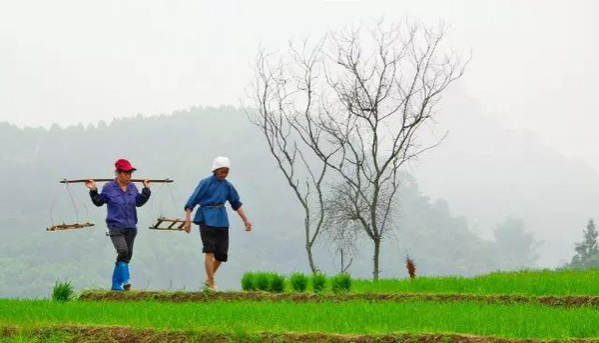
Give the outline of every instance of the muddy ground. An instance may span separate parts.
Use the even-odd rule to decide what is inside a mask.
[[[392,343],[431,343],[435,342],[448,343],[521,343],[560,342],[583,343],[599,343],[599,340],[584,339],[566,340],[533,340],[511,339],[452,334],[384,334],[362,335],[348,335],[313,333],[258,333],[254,334],[234,333],[221,333],[182,331],[171,331],[144,329],[135,329],[126,327],[104,326],[85,326],[64,325],[60,326],[52,326],[29,329],[23,329],[16,327],[0,327],[0,341],[7,338],[25,338],[39,342],[53,341],[98,343],[111,342],[125,343],[192,342],[217,343],[242,342],[253,342],[257,343],[268,342],[328,343]]]
[[[504,304],[527,303],[537,303],[549,306],[563,306],[567,307],[588,306],[599,307],[599,296],[529,296],[507,295],[482,295],[460,294],[407,294],[403,293],[391,294],[371,294],[359,293],[337,294],[289,293],[245,292],[164,292],[142,291],[121,292],[101,291],[86,291],[80,296],[79,300],[90,301],[106,300],[123,301],[136,301],[149,300],[169,302],[199,302],[222,301],[238,301],[242,300],[257,301],[280,301],[303,302],[338,302],[356,300],[361,300],[375,302],[398,302],[412,300],[418,300],[444,302],[478,301],[482,302]]]

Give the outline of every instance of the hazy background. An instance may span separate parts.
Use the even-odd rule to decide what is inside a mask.
[[[113,161],[128,156],[144,175],[177,177],[181,203],[217,154],[230,154],[238,171],[230,176],[242,192],[257,230],[250,237],[236,236],[240,261],[232,261],[225,285],[234,287],[242,270],[269,267],[282,271],[307,269],[301,242],[301,216],[257,133],[247,124],[242,111],[221,105],[240,106],[252,76],[251,64],[260,46],[270,50],[282,49],[290,38],[318,37],[327,30],[374,21],[383,15],[390,21],[408,17],[431,24],[444,22],[453,48],[472,58],[465,77],[444,95],[434,135],[449,130],[447,141],[408,168],[419,190],[410,198],[418,209],[406,207],[405,221],[383,262],[382,277],[401,276],[401,259],[409,242],[425,271],[432,274],[478,272],[513,267],[494,257],[479,268],[470,268],[473,260],[488,258],[499,245],[492,231],[507,218],[518,218],[539,243],[534,251],[539,257],[530,267],[555,267],[570,259],[588,218],[599,214],[599,157],[596,152],[596,130],[599,126],[597,84],[599,73],[599,5],[593,1],[357,1],[105,1],[101,3],[78,1],[0,1],[0,123],[0,176],[3,180],[0,258],[1,295],[40,294],[40,288],[18,291],[11,279],[25,273],[32,284],[41,273],[33,261],[52,261],[57,244],[65,258],[46,270],[45,283],[78,275],[78,285],[104,284],[113,254],[111,245],[102,235],[102,219],[105,209],[89,209],[98,226],[93,233],[72,232],[49,236],[45,231],[53,198],[69,200],[56,181],[63,177],[109,176]],[[186,277],[184,258],[199,269],[198,236],[181,242],[178,235],[169,246],[181,247],[163,270],[173,270],[174,287],[192,287],[198,277]],[[417,240],[447,240],[437,230],[463,231],[474,243],[462,252],[468,259],[445,266],[438,246],[416,245]],[[150,263],[143,250],[157,243],[155,258],[163,263],[164,247],[146,231],[140,241],[137,263]],[[427,226],[413,218],[421,211],[440,220],[418,239],[414,232],[424,233]],[[352,272],[368,277],[370,256],[358,256]],[[82,239],[103,245],[84,259]],[[336,268],[326,247],[321,247],[321,255],[331,273]],[[158,211],[147,207],[144,227]],[[152,270],[159,280],[161,268],[146,265],[145,274]],[[148,285],[164,288],[164,278]],[[264,206],[278,198],[279,207]],[[136,117],[127,121],[111,121],[122,117]],[[74,216],[65,204],[66,217]],[[82,197],[86,190],[73,188]],[[143,274],[144,283],[153,278]],[[145,118],[164,114],[168,117]]]

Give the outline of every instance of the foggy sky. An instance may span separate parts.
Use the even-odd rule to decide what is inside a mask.
[[[23,126],[86,124],[136,114],[153,115],[200,105],[240,104],[245,88],[252,76],[250,65],[260,45],[272,50],[283,47],[290,37],[320,36],[327,29],[371,22],[384,14],[387,20],[402,19],[405,15],[434,24],[443,21],[448,27],[450,41],[456,50],[472,55],[472,61],[460,86],[480,107],[483,112],[509,128],[527,130],[539,136],[543,142],[568,156],[582,160],[599,171],[599,157],[595,151],[596,129],[599,125],[597,89],[599,47],[599,6],[593,1],[277,1],[108,1],[98,2],[69,0],[45,1],[5,1],[0,2],[0,120]]]
[[[440,117],[441,127],[466,126],[459,120],[472,120],[471,127],[478,128],[472,119],[475,114],[487,115],[499,126],[518,130],[569,158],[590,166],[599,174],[598,134],[599,80],[599,5],[594,1],[310,1],[228,1],[108,1],[99,2],[68,0],[42,1],[22,1],[2,0],[0,4],[0,120],[23,126],[40,126],[86,124],[139,114],[156,115],[196,106],[240,105],[252,76],[251,64],[260,46],[268,50],[283,49],[290,38],[319,37],[328,29],[338,29],[348,25],[370,24],[384,15],[387,21],[400,20],[406,16],[433,25],[443,22],[447,27],[449,43],[457,51],[472,58],[465,76],[444,96],[453,98],[445,114]],[[573,242],[579,240],[581,227],[588,217],[599,215],[593,203],[598,186],[594,184],[576,188],[565,182],[555,187],[570,187],[575,193],[549,200],[554,194],[550,184],[543,190],[531,189],[534,194],[513,199],[508,172],[494,178],[471,170],[470,183],[463,184],[451,179],[451,173],[464,176],[472,168],[457,147],[469,146],[468,142],[450,143],[478,136],[451,137],[443,147],[424,159],[417,171],[427,194],[448,199],[456,213],[467,215],[474,230],[489,237],[492,226],[505,216],[529,217],[527,225],[545,243],[541,250],[541,265],[554,265],[570,254]],[[506,144],[515,157],[509,167],[537,163],[545,159],[521,158],[522,146]],[[570,179],[571,168],[556,168],[552,161],[569,161],[552,156],[544,166],[558,173],[550,182]],[[491,192],[503,206],[490,206],[480,210],[477,203]],[[548,228],[546,212],[554,213],[564,221],[554,224],[559,230]],[[537,178],[545,171],[529,167],[529,178],[520,170],[525,180]],[[442,166],[446,175],[438,176],[439,160],[454,166]],[[507,151],[495,157],[509,162],[512,154]],[[570,205],[575,197],[588,206]],[[499,135],[493,146],[504,147]],[[496,191],[498,186],[504,186],[505,194]],[[537,204],[539,195],[544,197],[542,206]]]

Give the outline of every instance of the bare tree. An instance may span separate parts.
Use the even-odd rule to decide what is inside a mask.
[[[329,195],[325,201],[325,211],[327,214],[325,222],[326,234],[327,239],[331,244],[334,251],[335,255],[340,257],[340,273],[346,273],[353,262],[355,256],[358,252],[357,244],[362,232],[348,214],[348,199],[344,196],[341,190],[335,190],[335,186],[330,186],[328,190]]]
[[[313,255],[313,248],[323,229],[325,214],[323,189],[326,174],[330,169],[326,161],[327,157],[333,153],[325,153],[317,159],[311,150],[304,146],[293,124],[298,116],[311,117],[317,100],[314,94],[314,81],[318,76],[322,43],[316,46],[309,55],[303,54],[306,50],[307,45],[303,45],[303,52],[297,51],[290,42],[290,53],[286,58],[293,63],[289,64],[282,58],[276,59],[277,56],[260,52],[255,65],[256,78],[253,84],[253,92],[251,96],[256,112],[247,111],[252,123],[259,128],[266,139],[269,149],[285,179],[299,201],[304,214],[304,228],[305,246],[311,271],[316,274],[319,270]],[[318,144],[319,129],[315,128],[314,133],[315,143]],[[308,151],[312,156],[306,156]]]
[[[346,273],[351,266],[353,262],[353,257],[350,258],[349,261],[345,260],[347,253],[343,248],[341,248],[339,249],[340,259],[340,272],[341,274]]]
[[[327,225],[330,241],[335,245],[346,251],[356,254],[357,250],[356,245],[359,239],[365,236],[372,240],[371,232],[365,230],[365,225],[370,225],[370,214],[374,209],[375,221],[379,225],[377,229],[382,239],[391,233],[397,209],[396,199],[397,187],[381,187],[375,196],[374,187],[365,182],[358,188],[345,181],[331,187],[326,201]],[[381,205],[373,209],[369,200],[376,196]],[[380,255],[375,251],[374,259],[378,259]]]
[[[422,144],[419,140],[419,132],[433,122],[435,106],[444,90],[463,75],[465,66],[456,55],[443,53],[444,28],[433,29],[417,24],[401,23],[389,26],[380,21],[372,30],[346,30],[328,35],[307,54],[305,44],[302,54],[291,48],[285,63],[265,66],[262,78],[267,77],[269,87],[263,87],[261,109],[269,118],[274,114],[277,125],[285,129],[280,133],[267,133],[272,137],[295,137],[290,154],[284,155],[288,164],[295,159],[295,153],[310,171],[304,147],[319,159],[321,174],[309,172],[313,180],[324,180],[318,176],[330,170],[335,172],[336,181],[327,193],[331,206],[324,206],[323,189],[318,189],[321,224],[328,215],[336,225],[347,230],[359,230],[373,242],[373,279],[379,279],[381,243],[393,229],[394,209],[400,182],[400,173],[402,165],[440,143]],[[278,145],[288,145],[283,139]]]

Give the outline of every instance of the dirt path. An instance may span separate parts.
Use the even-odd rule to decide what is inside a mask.
[[[341,295],[327,294],[321,295],[310,293],[278,293],[280,294],[261,292],[159,292],[145,291],[123,292],[97,291],[86,291],[78,299],[86,301],[111,300],[120,301],[131,301],[152,300],[170,302],[196,302],[249,300],[250,301],[281,301],[304,302],[338,302],[354,300],[360,300],[378,302],[398,302],[410,300],[416,300],[448,302],[475,301],[504,304],[527,303],[538,303],[549,306],[563,306],[567,307],[588,306],[599,307],[599,296],[527,296],[505,295],[480,295],[458,294],[376,294],[352,293]]]
[[[0,341],[4,338],[19,337],[40,342],[45,342],[49,339],[54,341],[58,337],[65,342],[85,342],[89,343],[104,342],[134,343],[183,342],[225,343],[236,342],[253,342],[257,343],[268,342],[328,343],[398,343],[431,343],[435,342],[450,343],[520,343],[555,342],[584,343],[599,343],[598,339],[553,340],[549,341],[537,340],[508,339],[468,335],[446,334],[403,334],[347,335],[312,333],[285,333],[281,334],[271,333],[246,334],[240,333],[220,333],[185,331],[165,331],[146,329],[134,329],[126,327],[104,326],[86,326],[64,325],[62,326],[51,326],[32,329],[22,329],[15,327],[0,327]]]

